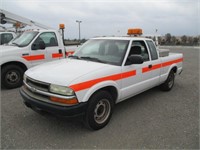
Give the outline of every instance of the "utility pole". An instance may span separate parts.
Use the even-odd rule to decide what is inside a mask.
[[[81,43],[81,39],[80,28],[80,23],[83,21],[76,20],[77,24],[78,22],[79,32],[79,43]]]

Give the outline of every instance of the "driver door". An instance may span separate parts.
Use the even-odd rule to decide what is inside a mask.
[[[31,55],[29,57],[29,61],[31,61],[31,65],[34,66],[41,64],[45,62],[47,62],[46,55],[47,55],[46,52],[47,54],[46,49],[46,44],[45,47],[41,47],[40,45],[41,43],[45,44],[43,39],[42,36],[43,33],[39,35],[32,44],[31,47]]]
[[[122,72],[127,72],[125,73],[130,74],[130,77],[126,78],[122,80],[122,99],[128,98],[133,96],[139,93],[145,89],[145,85],[146,85],[143,79],[142,68],[147,65],[150,60],[147,48],[144,42],[145,41],[139,40],[138,41],[134,41],[132,42],[130,50],[128,56],[135,55],[141,55],[144,61],[142,64],[129,64],[128,61],[128,57],[126,58],[126,62],[124,66],[122,68]]]

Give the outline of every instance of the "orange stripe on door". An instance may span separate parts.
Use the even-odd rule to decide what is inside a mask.
[[[66,56],[72,55],[74,52],[75,51],[67,51],[66,54]]]
[[[25,56],[21,57],[25,59],[28,61],[41,60],[45,59],[45,58],[44,54],[40,54],[42,55],[37,55]]]
[[[63,57],[63,54],[61,53],[62,54],[58,53],[53,53],[52,56],[52,58],[56,58]]]
[[[161,64],[155,64],[157,65],[152,65],[152,67],[150,68],[148,67],[142,68],[142,73],[143,73],[157,69],[161,68]]]
[[[137,75],[136,74],[136,70],[132,70],[134,71],[125,72],[120,74],[117,74],[113,75],[100,78],[88,81],[87,81],[80,83],[72,85],[69,87],[71,88],[75,91],[77,92],[78,91],[82,90],[87,89],[98,83],[105,81],[112,80],[114,81],[126,78],[133,76]]]
[[[183,58],[181,58],[179,59],[170,61],[159,64],[152,65],[152,68],[146,67],[142,68],[142,73],[144,73],[154,70],[164,67],[171,65],[175,63],[178,63],[183,61]]]

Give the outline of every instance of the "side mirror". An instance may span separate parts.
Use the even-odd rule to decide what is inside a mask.
[[[31,47],[32,50],[35,50],[42,49],[42,50],[46,48],[46,46],[44,42],[45,41],[41,41],[38,43],[33,43]]]
[[[137,64],[142,64],[144,61],[141,55],[132,55],[128,57],[128,64],[126,65]]]

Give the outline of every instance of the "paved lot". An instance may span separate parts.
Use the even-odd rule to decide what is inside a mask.
[[[99,149],[110,148],[117,149],[128,148],[147,149],[156,148],[162,149],[177,148],[195,149],[199,148],[199,121],[199,51],[198,49],[192,48],[168,47],[175,52],[182,52],[184,55],[184,72],[176,78],[176,82],[173,90],[169,92],[163,92],[156,88],[152,89],[126,101],[116,105],[113,116],[109,124],[104,129],[97,131],[91,131],[85,128],[80,122],[73,120],[69,120],[58,118],[48,115],[42,116],[25,107],[19,94],[19,89],[8,90],[2,89],[1,92],[1,140],[2,148],[7,149],[57,149],[86,148]]]

